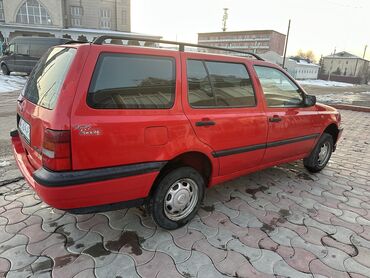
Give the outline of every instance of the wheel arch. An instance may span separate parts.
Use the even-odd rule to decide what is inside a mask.
[[[205,154],[201,152],[197,151],[191,151],[189,152],[183,153],[179,155],[168,161],[164,167],[160,171],[153,184],[150,191],[149,196],[151,196],[164,176],[174,169],[185,166],[189,166],[195,169],[202,175],[205,180],[206,187],[208,187],[211,178],[213,165],[211,159]]]
[[[338,139],[339,131],[339,129],[337,125],[338,124],[332,123],[331,124],[327,126],[323,132],[323,133],[327,133],[331,135],[333,139],[334,146],[335,146]]]

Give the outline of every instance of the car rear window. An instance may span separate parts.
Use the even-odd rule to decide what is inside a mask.
[[[76,53],[76,49],[70,48],[57,47],[51,49],[39,60],[31,74],[27,83],[24,93],[24,97],[31,102],[48,109],[53,109],[59,96],[60,90],[71,63]]]
[[[103,53],[99,58],[93,76],[88,93],[87,102],[90,107],[98,109],[168,109],[172,107],[175,99],[175,62],[173,58],[125,54]]]

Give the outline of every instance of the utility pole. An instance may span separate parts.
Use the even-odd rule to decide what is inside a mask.
[[[226,26],[228,17],[228,8],[224,8],[224,12],[222,21],[223,25],[222,23],[223,27],[222,28],[223,32],[225,32],[227,28]]]
[[[283,63],[282,67],[285,68],[286,53],[287,51],[289,36],[290,31],[291,19],[289,19],[288,28],[287,35],[285,43],[285,46],[283,59]]]
[[[365,47],[363,55],[363,59],[365,59],[365,57],[368,45],[365,45]]]

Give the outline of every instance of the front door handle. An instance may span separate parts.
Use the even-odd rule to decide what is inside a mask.
[[[198,121],[200,122],[196,122],[195,125],[198,126],[212,126],[216,124],[214,121]]]
[[[274,117],[269,117],[269,122],[278,122],[282,121],[282,118],[277,115],[272,116]]]

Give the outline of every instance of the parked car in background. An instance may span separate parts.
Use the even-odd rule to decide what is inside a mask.
[[[38,63],[18,100],[17,111],[17,129],[11,132],[13,150],[18,166],[28,182],[44,201],[54,207],[79,213],[118,208],[124,206],[147,205],[156,223],[165,229],[175,229],[184,225],[194,217],[202,201],[206,188],[261,169],[296,160],[303,159],[305,167],[312,172],[318,172],[326,166],[341,134],[341,116],[335,108],[321,104],[316,104],[316,98],[307,94],[289,74],[277,65],[263,61],[257,54],[249,53],[257,59],[242,57],[184,51],[184,44],[180,44],[180,51],[147,47],[104,44],[106,37],[101,37],[91,44],[70,44],[51,48]]]
[[[12,72],[24,72],[28,74],[32,71],[37,62],[42,56],[50,47],[66,43],[71,40],[67,39],[50,37],[16,37],[10,41],[6,49],[3,49],[3,55],[0,59],[0,66],[2,71],[4,75],[8,75]]]

